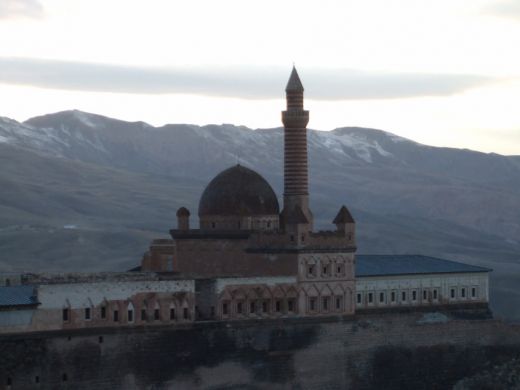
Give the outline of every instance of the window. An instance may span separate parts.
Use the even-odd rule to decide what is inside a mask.
[[[113,320],[114,322],[118,322],[119,318],[118,320],[118,310],[114,310],[113,313]]]
[[[450,295],[453,300],[455,297],[455,290],[456,289],[452,288],[450,290]]]
[[[391,302],[395,302],[396,300],[396,295],[395,291],[392,291],[391,294]]]
[[[253,314],[256,312],[256,306],[254,301],[253,301],[251,302],[250,303],[250,313]]]
[[[427,290],[423,290],[423,299],[422,297],[423,300],[427,300]]]
[[[471,291],[471,295],[474,299],[476,296],[476,288],[474,287],[472,287]]]
[[[433,292],[433,299],[436,300],[438,299],[438,293],[437,289],[434,289]]]
[[[327,297],[323,297],[322,302],[322,307],[323,311],[328,311],[329,309],[329,299],[331,298]]]
[[[132,309],[129,309],[127,312],[128,323],[129,322],[133,322],[134,320],[133,315],[134,313]]]
[[[293,242],[294,242],[294,235],[290,235],[290,241]]]
[[[227,303],[223,303],[222,306],[222,314],[224,315],[228,315],[228,305]]]
[[[295,300],[293,299],[289,299],[288,302],[288,311],[290,312],[294,312],[295,310]]]
[[[461,288],[461,297],[464,298],[466,297],[466,290],[465,288]]]
[[[141,319],[142,321],[146,321],[147,317],[146,309],[142,309],[141,312]]]
[[[417,299],[417,291],[413,290],[415,291],[412,291],[412,301],[416,301]]]
[[[402,303],[403,302],[405,302],[407,298],[406,295],[406,291],[402,291],[401,296]]]
[[[91,309],[89,308],[85,308],[85,320],[90,320],[91,318]]]
[[[64,322],[68,322],[69,320],[69,310],[68,308],[64,308],[62,314],[63,320]]]
[[[7,386],[11,386],[12,384],[12,378],[8,377],[7,376],[6,384]]]
[[[362,296],[361,293],[357,293],[357,303],[360,304],[361,304],[362,300]]]
[[[11,283],[9,278],[8,277],[5,281],[5,286],[11,286]]]
[[[35,378],[35,382],[36,384],[40,383],[40,379],[39,376],[36,376]]]
[[[104,340],[103,336],[99,336],[98,338],[98,342],[101,343],[105,342],[104,341]]]
[[[267,301],[263,301],[262,304],[262,311],[263,313],[267,313]]]
[[[160,312],[159,308],[155,308],[154,311],[154,320],[156,321],[160,320]]]
[[[238,314],[242,314],[243,309],[242,306],[242,302],[238,302],[237,305],[237,312]]]
[[[67,374],[65,372],[62,376],[62,381],[65,382],[68,380]]]
[[[176,316],[175,315],[175,308],[170,308],[170,320],[175,320]]]
[[[267,221],[267,228],[270,228],[271,226],[271,222],[269,221]]]
[[[276,312],[281,312],[281,301],[279,300],[278,299],[275,303],[275,308]]]
[[[329,275],[330,271],[330,265],[326,264],[328,265],[323,265],[322,268],[322,276],[331,276]]]
[[[216,227],[216,223],[215,222],[211,222],[211,227],[214,228]]]
[[[301,236],[301,240],[302,242],[305,241],[305,236],[303,233]]]
[[[307,272],[308,270],[308,274],[307,276],[309,277],[313,277],[315,274],[315,266],[313,263],[312,265],[308,265]]]
[[[186,307],[184,308],[183,309],[183,317],[185,320],[189,319],[189,312],[187,307]]]
[[[315,311],[316,309],[316,298],[313,297],[309,299],[309,310],[311,311]]]
[[[368,303],[373,303],[373,293],[369,293],[368,296]]]
[[[338,296],[335,300],[335,304],[336,310],[341,310],[342,302],[342,297]]]
[[[101,308],[101,319],[106,319],[106,308],[107,307],[103,306]]]
[[[384,303],[385,301],[385,294],[384,292],[380,292],[379,297],[379,301],[380,303]]]

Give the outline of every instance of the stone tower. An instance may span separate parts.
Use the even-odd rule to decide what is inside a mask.
[[[309,112],[305,110],[303,105],[304,97],[304,89],[295,67],[293,67],[286,89],[286,94],[287,110],[282,112],[282,121],[284,125],[284,207],[281,217],[281,222],[284,229],[290,222],[292,214],[301,214],[299,209],[303,212],[308,222],[308,229],[312,231],[313,217],[309,207],[308,172],[307,133],[306,129],[309,119]]]

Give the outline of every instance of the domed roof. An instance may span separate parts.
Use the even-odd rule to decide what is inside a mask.
[[[208,184],[201,197],[199,204],[199,216],[210,215],[270,215],[279,214],[279,204],[275,193],[267,181],[260,175],[254,171],[240,165],[236,165],[223,171],[219,174]]]

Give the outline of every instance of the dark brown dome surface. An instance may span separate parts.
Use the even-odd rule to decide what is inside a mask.
[[[225,216],[230,215],[270,215],[279,214],[279,207],[278,200],[274,191],[267,181],[260,175],[254,171],[240,165],[236,165],[223,171],[219,174],[208,184],[201,197],[199,204],[199,216],[210,215],[220,215]]]

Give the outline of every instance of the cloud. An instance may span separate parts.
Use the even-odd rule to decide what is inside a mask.
[[[501,17],[513,19],[520,20],[520,1],[516,0],[497,0],[489,3],[482,9],[482,13]]]
[[[22,58],[0,58],[0,83],[31,86],[52,89],[139,94],[173,94],[177,93],[252,99],[266,99],[277,98],[281,96],[290,71],[290,67],[204,66],[196,67],[162,68],[140,67]],[[495,80],[484,76],[455,74],[431,74],[367,72],[349,69],[330,69],[302,68],[300,74],[308,95],[320,100],[377,99],[405,98],[423,96],[442,96],[456,94],[468,89],[480,86]]]
[[[27,18],[39,18],[43,16],[43,7],[39,0],[0,0],[0,19]]]

